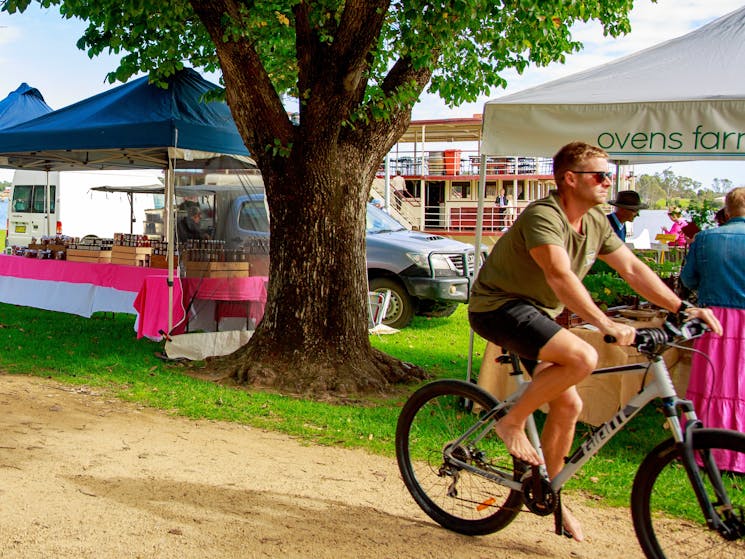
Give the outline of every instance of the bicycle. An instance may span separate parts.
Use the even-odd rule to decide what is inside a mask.
[[[522,374],[518,357],[513,354],[502,356],[511,363],[518,388],[502,402],[471,382],[456,380],[437,380],[413,392],[401,411],[396,430],[396,455],[403,481],[417,503],[430,518],[445,528],[465,535],[484,535],[503,529],[524,509],[542,516],[554,514],[556,534],[562,534],[561,490],[565,483],[646,405],[659,398],[672,437],[657,445],[640,464],[634,480],[631,497],[632,522],[641,548],[648,558],[683,557],[745,557],[745,475],[719,469],[720,450],[745,454],[745,434],[734,431],[703,428],[690,401],[679,399],[661,354],[669,347],[688,349],[678,344],[702,335],[707,327],[697,319],[678,326],[668,322],[659,328],[638,329],[633,346],[647,358],[646,362],[598,369],[593,374],[646,371],[645,380],[652,378],[610,420],[583,436],[559,474],[549,480],[544,466],[531,466],[510,455],[492,427],[505,414],[530,383]],[[526,431],[530,441],[542,455],[535,417],[529,417]]]

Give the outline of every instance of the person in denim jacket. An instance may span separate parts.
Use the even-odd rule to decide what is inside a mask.
[[[721,322],[724,332],[721,337],[708,333],[695,341],[695,348],[704,352],[711,359],[713,367],[699,353],[694,353],[686,397],[693,401],[700,418],[706,427],[733,429],[745,433],[745,331],[745,186],[731,190],[725,197],[725,210],[729,220],[722,226],[698,232],[692,243],[681,273],[681,281],[690,289],[696,290],[699,305],[709,307]],[[745,460],[727,455],[728,464],[719,466],[732,471],[745,472]]]

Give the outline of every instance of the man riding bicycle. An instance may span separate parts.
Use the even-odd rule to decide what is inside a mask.
[[[598,205],[606,201],[611,184],[607,153],[600,148],[580,142],[573,142],[561,148],[552,161],[557,190],[529,205],[496,244],[478,275],[469,301],[469,321],[474,331],[487,340],[519,355],[534,380],[508,414],[494,428],[512,455],[532,465],[540,465],[541,458],[524,433],[527,417],[546,403],[549,410],[541,436],[547,474],[552,477],[560,471],[571,447],[582,403],[575,386],[596,369],[598,354],[592,346],[556,323],[554,319],[565,306],[605,334],[615,337],[617,345],[631,345],[636,331],[631,326],[613,321],[594,303],[581,281],[598,257],[611,266],[645,299],[662,308],[702,319],[716,334],[721,334],[721,326],[709,309],[695,308],[677,296],[620,241]],[[564,530],[577,541],[583,540],[581,524],[563,507]]]

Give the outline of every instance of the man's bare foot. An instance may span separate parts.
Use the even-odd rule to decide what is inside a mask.
[[[523,428],[506,423],[502,420],[497,423],[494,428],[497,435],[501,438],[511,455],[529,464],[537,466],[543,463],[537,452],[526,436]]]
[[[581,524],[573,514],[569,510],[566,506],[562,505],[562,519],[564,531],[576,541],[580,542],[583,541],[584,537]]]

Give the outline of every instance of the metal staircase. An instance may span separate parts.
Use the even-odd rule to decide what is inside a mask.
[[[422,223],[423,217],[421,209],[421,201],[417,198],[409,196],[399,196],[392,192],[390,199],[390,205],[389,214],[403,225],[412,230],[422,230]],[[374,180],[371,189],[371,197],[385,200],[385,185],[383,181]]]

